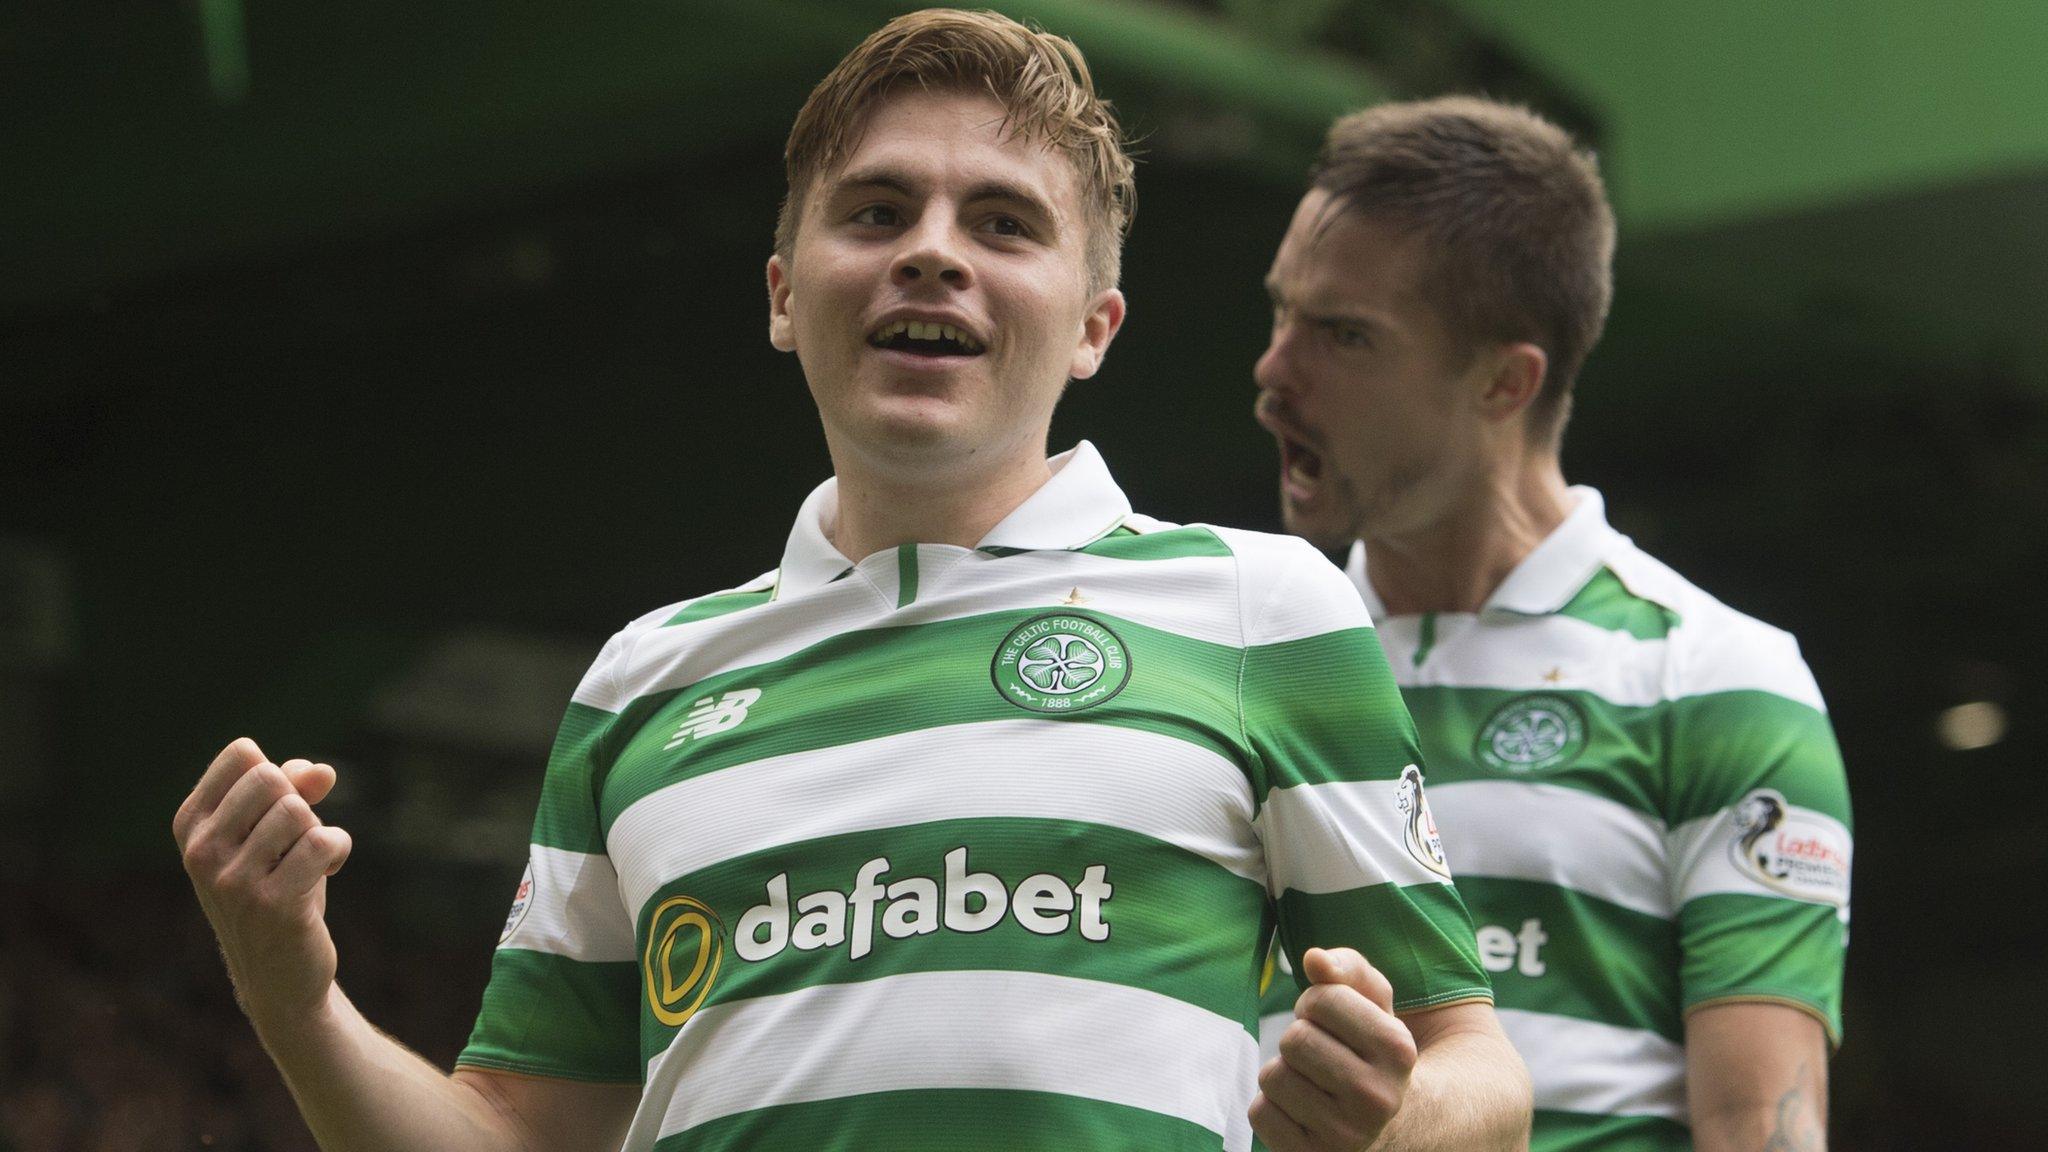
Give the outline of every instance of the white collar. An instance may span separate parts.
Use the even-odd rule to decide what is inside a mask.
[[[1482,611],[1505,611],[1528,615],[1547,615],[1559,611],[1596,575],[1617,541],[1627,541],[1606,522],[1603,499],[1599,491],[1587,486],[1574,486],[1569,490],[1577,499],[1574,508],[1558,526],[1510,572],[1485,603]],[[1371,616],[1376,620],[1386,617],[1385,605],[1366,577],[1364,542],[1356,542],[1348,556],[1346,570],[1361,593]]]
[[[975,548],[1025,551],[1076,549],[1107,535],[1132,514],[1131,505],[1094,446],[1084,439],[1074,448],[1047,461],[1053,475],[984,536]],[[825,480],[804,501],[788,539],[779,572],[775,599],[802,594],[834,581],[855,565],[831,543],[828,533],[838,514],[837,477]]]

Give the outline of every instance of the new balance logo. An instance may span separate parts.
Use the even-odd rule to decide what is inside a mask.
[[[697,700],[676,733],[664,747],[664,751],[670,751],[691,740],[726,732],[736,727],[747,718],[749,708],[761,699],[762,691],[755,689],[743,689],[726,693],[715,701],[709,696]]]

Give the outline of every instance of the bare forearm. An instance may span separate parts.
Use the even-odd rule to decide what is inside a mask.
[[[1472,1031],[1441,1037],[1421,1052],[1400,1110],[1372,1147],[1373,1152],[1520,1152],[1528,1147],[1532,1096],[1525,1067],[1505,1037],[1497,1032]]]
[[[1772,1004],[1731,1002],[1698,1009],[1687,1020],[1687,1076],[1693,1138],[1697,1152],[1823,1152],[1826,1146],[1827,1052],[1823,1030],[1815,1018],[1791,1007]]]
[[[500,1110],[475,1087],[445,1074],[369,1023],[336,987],[331,987],[325,1009],[309,1020],[257,1024],[258,1033],[284,1077],[306,1121],[324,1152],[523,1152],[534,1145],[512,1117]]]
[[[1711,1109],[1697,1111],[1693,1118],[1694,1143],[1698,1152],[1824,1152],[1826,1146],[1825,1081],[1803,1064],[1773,1098],[1763,1096],[1721,1102]]]

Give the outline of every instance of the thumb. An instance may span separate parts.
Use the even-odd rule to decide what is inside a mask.
[[[337,776],[334,767],[324,763],[310,763],[303,761],[291,761],[282,767],[296,790],[309,805],[316,805],[326,798],[336,783]]]
[[[1342,984],[1352,987],[1383,1010],[1392,1012],[1392,989],[1387,979],[1356,950],[1347,947],[1331,949],[1311,948],[1303,955],[1303,975],[1312,984]]]

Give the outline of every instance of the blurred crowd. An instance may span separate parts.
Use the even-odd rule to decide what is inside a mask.
[[[210,932],[184,876],[169,871],[87,879],[66,875],[8,876],[0,890],[0,1152],[174,1152],[191,1149],[243,1152],[311,1152],[316,1148],[277,1072],[237,1007]],[[414,941],[396,941],[375,912],[374,877],[329,911],[342,961],[341,983],[374,1020],[444,1068],[458,1053],[479,1000],[488,964],[488,941],[440,955]]]

